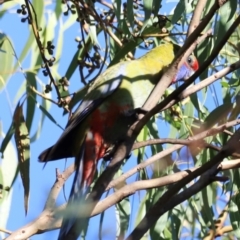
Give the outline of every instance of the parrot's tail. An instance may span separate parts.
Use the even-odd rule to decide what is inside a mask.
[[[64,158],[73,157],[73,156],[69,149],[70,149],[69,146],[62,146],[62,144],[58,144],[58,143],[48,148],[41,153],[38,158],[40,162],[46,162],[50,161],[57,160]]]
[[[81,214],[80,216],[81,211],[84,211],[84,205],[80,204],[82,203],[84,204],[85,199],[88,188],[92,181],[95,172],[96,166],[95,161],[87,161],[86,146],[86,142],[85,140],[81,147],[80,151],[78,155],[75,159],[75,166],[76,170],[69,198],[63,219],[62,225],[60,231],[58,239],[59,240],[77,239],[83,226],[81,226]]]
[[[38,156],[40,162],[45,162],[53,160],[55,160],[54,156],[53,158],[52,150],[54,146],[52,146],[48,148],[43,151],[39,156],[39,158]]]

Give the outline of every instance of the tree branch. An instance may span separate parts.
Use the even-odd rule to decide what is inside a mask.
[[[224,146],[221,151],[208,162],[194,171],[190,172],[190,174],[174,185],[164,194],[159,199],[149,210],[141,221],[138,225],[129,236],[127,239],[140,239],[147,230],[167,211],[196,193],[211,183],[210,179],[218,173],[219,169],[218,165],[223,161],[223,159],[231,155],[232,153],[240,151],[240,130],[239,128]],[[177,193],[191,181],[197,177],[202,175],[202,177],[191,187],[178,194]]]
[[[202,13],[205,6],[206,6],[207,0],[200,0],[198,1],[196,6],[192,17],[189,25],[187,36],[189,36],[200,23]]]
[[[108,190],[119,184],[119,183],[124,181],[131,176],[136,173],[140,170],[143,169],[151,164],[173,152],[185,146],[181,144],[177,144],[173,146],[156,154],[145,161],[137,165],[119,177],[111,181],[107,187],[106,186],[106,190]],[[196,135],[191,137],[187,140],[184,141],[189,141],[190,144],[193,144],[200,140],[210,136],[212,136],[223,131],[227,128],[240,124],[240,119],[238,119],[221,125],[215,128],[209,129],[208,129]]]

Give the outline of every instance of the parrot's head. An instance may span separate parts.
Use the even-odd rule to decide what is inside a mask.
[[[173,83],[174,83],[180,80],[185,80],[191,76],[194,72],[198,70],[199,66],[198,62],[195,56],[194,55],[190,55],[187,59],[187,60],[180,68],[177,74],[172,82]]]

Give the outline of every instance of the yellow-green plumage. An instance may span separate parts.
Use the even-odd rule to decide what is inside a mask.
[[[110,105],[115,105],[119,107],[127,107],[119,116],[123,122],[123,126],[118,121],[111,127],[113,132],[115,127],[116,129],[115,133],[106,133],[107,142],[111,142],[114,144],[119,136],[116,132],[119,129],[126,129],[123,118],[124,111],[129,111],[142,106],[160,77],[163,68],[167,67],[172,61],[174,57],[174,44],[166,43],[154,48],[141,58],[131,61],[121,62],[111,67],[101,74],[89,88],[88,92],[84,98],[78,109],[72,117],[65,131],[56,144],[46,152],[40,155],[40,161],[46,161],[75,156],[79,150],[82,143],[89,128],[91,128],[89,122],[92,117],[91,114],[78,122],[77,120],[82,113],[87,107],[102,98],[102,103],[98,108],[102,114],[113,110]],[[95,124],[100,124],[97,119]],[[91,107],[89,111],[93,110]],[[125,131],[121,132],[124,134]]]
[[[119,87],[118,91],[122,91],[119,89],[126,89],[126,92],[129,92],[129,97],[125,99],[120,99],[123,101],[119,101],[119,97],[117,93],[113,94],[109,100],[107,101],[111,101],[110,99],[115,99],[121,104],[125,104],[125,101],[129,102],[131,99],[134,103],[134,108],[143,106],[144,100],[144,96],[150,93],[152,89],[160,78],[159,77],[161,72],[163,68],[167,67],[172,61],[174,57],[174,45],[167,43],[155,48],[148,52],[147,54],[140,58],[132,61],[121,62],[113,66],[108,69],[101,75],[97,79],[94,83],[89,89],[89,94],[85,97],[88,99],[96,99],[102,96],[110,94],[107,92],[103,95],[103,88],[108,84],[110,85],[113,81],[118,80],[122,81]]]

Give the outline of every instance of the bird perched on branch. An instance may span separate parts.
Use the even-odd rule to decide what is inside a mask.
[[[137,120],[136,115],[147,99],[156,84],[160,79],[164,68],[170,64],[174,58],[175,52],[179,47],[169,43],[165,43],[153,49],[141,58],[131,61],[121,62],[109,68],[94,81],[76,111],[69,120],[65,130],[55,144],[41,153],[39,157],[40,162],[46,162],[71,157],[75,157],[76,173],[70,195],[70,200],[75,201],[83,196],[92,182],[98,160],[104,157],[112,147],[124,137],[129,127]],[[198,60],[191,54],[187,60],[181,67],[172,82],[188,78],[192,73],[198,69]],[[74,222],[77,219],[65,219],[60,230],[59,240],[65,239]]]

